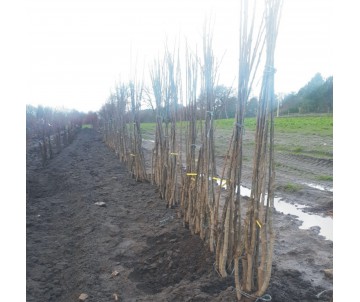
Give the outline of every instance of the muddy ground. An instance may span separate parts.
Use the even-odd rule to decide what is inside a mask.
[[[27,268],[26,283],[27,301],[77,301],[81,293],[89,295],[86,301],[142,301],[236,301],[233,276],[222,280],[214,270],[214,257],[200,239],[182,226],[182,222],[177,216],[177,209],[167,209],[151,184],[137,182],[131,178],[114,154],[105,146],[99,133],[91,129],[83,129],[72,144],[54,157],[45,167],[41,166],[36,148],[29,148],[27,156],[27,181],[26,254]],[[271,283],[267,293],[272,296],[272,301],[329,301],[332,294],[332,280],[325,277],[323,270],[332,268],[333,258],[333,242],[318,235],[318,229],[302,230],[297,227],[301,224],[295,217],[276,212],[274,216],[276,235],[275,255]],[[279,193],[288,194],[292,201],[310,205],[313,212],[325,214],[332,203],[332,193],[305,187],[299,191],[292,194],[280,189]],[[309,164],[309,169],[317,169],[316,165]],[[106,203],[102,207],[97,202]]]

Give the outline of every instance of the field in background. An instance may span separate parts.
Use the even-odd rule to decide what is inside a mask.
[[[293,154],[304,155],[310,156],[316,158],[321,158],[332,159],[333,153],[333,145],[332,141],[333,131],[333,116],[326,115],[312,116],[281,117],[275,118],[275,150],[281,152],[285,152]],[[225,156],[233,129],[234,119],[220,119],[215,121],[215,143],[218,156]],[[249,147],[254,146],[254,135],[256,124],[256,118],[245,118],[245,147]],[[154,140],[156,123],[142,123],[141,127],[143,139],[148,140]],[[178,122],[177,129],[184,130],[186,129],[187,122]]]

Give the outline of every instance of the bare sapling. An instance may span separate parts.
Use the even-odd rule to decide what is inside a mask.
[[[224,237],[222,241],[223,248],[217,255],[219,272],[223,276],[227,276],[227,269],[233,261],[234,265],[236,286],[238,290],[240,286],[239,275],[239,258],[241,257],[243,246],[242,242],[241,213],[241,197],[240,192],[242,171],[243,143],[244,129],[245,107],[248,100],[252,87],[252,83],[257,71],[257,68],[261,58],[263,43],[263,26],[259,27],[254,39],[254,28],[256,4],[252,5],[252,19],[249,20],[249,9],[248,0],[241,1],[239,62],[238,85],[238,93],[235,120],[232,138],[230,145],[229,165],[227,169],[228,190],[226,192],[224,209],[226,212],[220,228],[220,234]]]
[[[210,26],[205,23],[203,37],[203,57],[201,79],[201,90],[204,97],[204,104],[202,104],[202,116],[204,120],[204,127],[201,132],[201,147],[200,152],[203,156],[199,156],[198,165],[198,192],[196,201],[198,204],[200,222],[200,238],[208,240],[209,248],[212,253],[215,249],[216,243],[216,236],[214,223],[215,219],[215,179],[217,175],[216,171],[214,133],[214,88],[216,80],[216,76],[218,67],[215,60],[212,48],[212,40],[213,34]]]
[[[164,82],[163,75],[164,63],[159,60],[154,63],[152,70],[151,69],[150,73],[152,84],[153,94],[155,99],[156,109],[156,119],[155,142],[152,159],[152,172],[154,181],[157,186],[159,190],[159,194],[161,198],[165,198],[166,169],[165,165],[167,157],[166,150],[166,129],[168,126],[166,113],[164,103]],[[163,123],[165,119],[165,124]]]
[[[180,76],[178,67],[175,62],[175,54],[170,54],[168,50],[166,52],[166,64],[167,68],[166,72],[165,99],[166,110],[170,119],[170,131],[167,138],[169,140],[168,147],[167,165],[166,194],[165,198],[167,202],[167,207],[174,207],[178,202],[178,165],[180,152],[177,134],[177,118],[178,104],[179,84]]]
[[[118,150],[118,155],[121,162],[125,163],[127,158],[128,150],[128,146],[129,142],[126,127],[126,110],[127,102],[129,95],[129,91],[128,87],[124,84],[119,84],[116,90],[116,119],[117,123],[116,132],[117,139],[116,142]]]
[[[250,202],[246,215],[244,231],[244,247],[243,268],[242,289],[247,293],[259,297],[264,294],[269,284],[271,273],[274,241],[275,239],[272,222],[272,214],[274,207],[274,181],[275,177],[274,162],[274,109],[274,75],[275,71],[274,64],[274,55],[282,2],[281,0],[266,1],[265,14],[266,44],[266,59],[260,96],[255,137],[255,142],[254,161]]]
[[[179,167],[181,167],[179,141],[177,127],[178,108],[180,85],[180,71],[178,62],[175,61],[175,54],[171,54],[166,47],[163,61],[156,61],[150,73],[152,84],[153,93],[156,105],[156,121],[155,144],[153,151],[152,162],[153,179],[159,189],[160,197],[165,199],[167,207],[173,207],[178,203],[179,189]]]
[[[143,181],[147,180],[147,178],[144,155],[142,148],[142,138],[140,124],[139,113],[142,96],[143,88],[142,83],[138,83],[132,80],[129,84],[130,96],[131,108],[132,120],[132,124],[129,129],[132,129],[131,154],[129,155],[133,158],[131,162],[131,169],[134,178],[138,181]]]
[[[197,178],[196,167],[197,155],[196,151],[197,133],[197,96],[198,74],[198,65],[196,55],[191,54],[187,47],[186,52],[186,109],[187,107],[185,118],[187,120],[185,150],[186,169],[182,179],[181,207],[183,214],[184,224],[189,227],[189,228],[193,235],[195,232],[196,207]]]

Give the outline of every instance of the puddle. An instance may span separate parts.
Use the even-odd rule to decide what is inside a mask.
[[[324,236],[328,240],[333,240],[333,219],[330,217],[323,217],[318,215],[306,213],[301,210],[308,206],[297,204],[293,204],[289,203],[278,197],[274,197],[274,206],[277,211],[286,215],[288,214],[296,216],[298,220],[302,222],[302,225],[298,228],[303,229],[309,229],[312,227],[316,226],[320,227],[319,235]],[[240,195],[250,197],[251,189],[247,188],[243,186],[240,186]],[[216,180],[217,185],[221,185],[226,191],[227,188],[227,183],[225,179],[217,178],[215,176],[214,180]],[[315,185],[317,189],[323,190],[332,191],[332,189],[323,187],[319,185],[317,185],[306,183],[306,185],[315,187]],[[238,189],[238,185],[235,190],[237,193]],[[199,176],[203,176],[202,174]]]
[[[306,206],[294,204],[294,205],[281,200],[281,198],[274,198],[274,203],[275,209],[279,212],[286,214],[294,215],[298,217],[297,219],[301,221],[302,225],[298,228],[303,229],[308,229],[314,226],[320,226],[320,231],[319,235],[323,236],[328,240],[333,240],[333,219],[330,217],[323,217],[318,215],[314,215],[303,212],[301,209],[306,207]]]
[[[288,214],[296,216],[298,220],[302,222],[302,225],[298,228],[303,229],[309,229],[314,226],[320,227],[319,235],[324,236],[328,240],[333,240],[333,219],[330,217],[324,217],[317,215],[306,213],[301,210],[307,207],[305,205],[295,204],[291,204],[285,201],[278,197],[274,197],[274,206],[277,211],[286,215]],[[240,185],[240,195],[250,197],[251,191],[250,189]],[[220,178],[216,183],[220,184]],[[238,189],[236,186],[236,193]]]
[[[305,185],[309,186],[309,187],[317,189],[322,191],[326,191],[333,192],[333,189],[330,187],[325,187],[317,184],[307,183],[302,183]]]

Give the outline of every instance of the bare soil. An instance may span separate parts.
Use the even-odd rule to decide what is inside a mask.
[[[116,157],[104,144],[99,133],[92,129],[83,129],[72,144],[54,157],[44,168],[40,165],[36,145],[27,149],[27,229],[26,250],[27,272],[26,281],[27,301],[77,301],[81,293],[89,295],[86,301],[142,301],[236,301],[233,276],[223,279],[214,271],[214,257],[200,239],[184,227],[177,214],[178,210],[165,208],[165,202],[159,198],[154,187],[149,183],[135,182]],[[274,217],[276,236],[275,255],[271,283],[267,293],[272,296],[272,301],[329,301],[332,295],[332,280],[325,277],[323,270],[332,268],[333,256],[333,243],[318,235],[318,229],[302,230],[298,228],[301,223],[292,216],[276,212]],[[299,191],[290,193],[281,189],[281,184],[293,180],[309,182],[314,169],[332,169],[332,162],[317,163],[305,158],[283,157],[284,167],[278,174],[280,193],[296,202],[310,205],[310,211],[325,215],[332,206],[332,193],[305,186]],[[299,167],[305,170],[294,174],[290,166]],[[101,207],[97,202],[105,203]],[[318,172],[324,174],[330,171]]]

